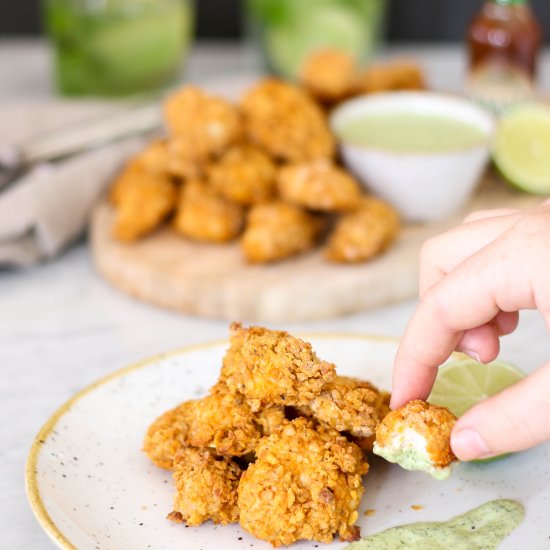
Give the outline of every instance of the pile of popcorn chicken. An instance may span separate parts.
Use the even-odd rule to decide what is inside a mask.
[[[323,243],[325,257],[332,262],[356,263],[369,260],[389,247],[398,232],[399,218],[389,205],[364,193],[359,183],[338,162],[335,140],[328,127],[327,112],[330,107],[353,95],[388,89],[418,88],[423,86],[422,74],[415,65],[404,63],[376,66],[361,75],[348,55],[335,51],[322,51],[311,57],[303,67],[301,86],[295,85],[273,78],[265,78],[247,92],[238,105],[211,95],[194,86],[187,86],[166,99],[164,110],[168,135],[131,158],[113,183],[109,197],[116,210],[113,234],[119,241],[130,242],[145,237],[167,221],[176,232],[191,240],[212,243],[224,243],[239,239],[244,256],[250,263],[270,263],[303,253]]]

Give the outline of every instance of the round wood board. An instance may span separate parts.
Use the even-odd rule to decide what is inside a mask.
[[[215,245],[190,242],[166,227],[137,243],[127,244],[116,241],[111,235],[114,211],[106,201],[98,205],[92,217],[91,238],[94,262],[99,272],[116,287],[146,302],[185,313],[224,319],[272,322],[293,322],[331,317],[397,302],[416,296],[418,280],[418,254],[423,243],[427,238],[459,223],[467,211],[499,207],[529,208],[540,202],[541,198],[518,193],[492,178],[487,178],[465,211],[440,223],[405,226],[395,244],[383,255],[367,263],[356,265],[335,265],[325,261],[321,249],[272,265],[250,265],[244,260],[237,242],[227,245]]]

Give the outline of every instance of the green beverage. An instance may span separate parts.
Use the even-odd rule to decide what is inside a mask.
[[[379,41],[386,4],[386,0],[248,0],[248,11],[250,22],[250,32],[261,49],[265,63],[270,70],[287,78],[295,79],[305,59],[316,50],[329,48],[342,50],[353,55],[359,62],[363,62],[371,56]]]
[[[193,7],[190,0],[45,0],[46,25],[54,46],[58,89],[63,93],[73,95],[125,95],[155,90],[166,86],[178,76],[191,39],[193,24]]]

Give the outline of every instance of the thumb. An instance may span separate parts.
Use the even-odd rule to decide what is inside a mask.
[[[526,449],[550,439],[550,382],[550,362],[543,367],[524,379],[500,393],[482,402],[471,409],[457,422],[451,436],[451,448],[459,459],[468,461]]]

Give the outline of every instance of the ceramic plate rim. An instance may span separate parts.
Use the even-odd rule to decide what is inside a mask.
[[[154,355],[118,369],[102,377],[81,389],[56,409],[42,426],[35,437],[28,454],[25,469],[25,481],[27,497],[34,515],[41,526],[51,539],[61,548],[68,550],[78,550],[67,538],[49,515],[41,497],[37,477],[37,461],[44,441],[62,418],[77,401],[100,387],[129,373],[149,366],[163,359],[215,347],[229,343],[228,338],[224,338],[203,343],[192,344],[170,351]],[[380,335],[358,332],[328,332],[296,331],[295,336],[304,339],[351,339],[399,343],[399,338],[395,336]]]

